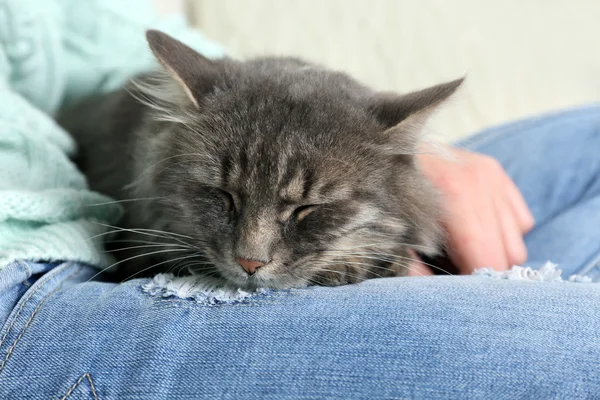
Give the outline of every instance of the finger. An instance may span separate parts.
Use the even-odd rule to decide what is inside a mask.
[[[409,254],[413,260],[409,264],[407,267],[408,271],[408,276],[429,276],[434,274],[431,269],[422,263],[420,258],[414,250],[409,250]]]
[[[451,206],[454,210],[446,226],[449,237],[449,255],[453,263],[458,267],[462,274],[471,274],[476,268],[488,267],[499,268],[505,265],[506,261],[502,246],[502,240],[500,228],[489,196],[481,196],[469,196],[473,199],[482,198],[486,200],[475,204],[463,200]]]
[[[434,275],[431,269],[420,262],[411,262],[410,266],[408,268],[408,276],[429,276]]]
[[[497,218],[501,228],[505,257],[507,263],[503,269],[507,269],[513,265],[521,265],[527,260],[527,250],[523,240],[523,236],[522,231],[517,221],[517,218],[511,205],[507,200],[500,197],[496,197],[496,206]]]
[[[534,218],[522,194],[516,185],[508,175],[505,176],[506,195],[513,212],[516,218],[517,225],[523,234],[529,232],[535,224]]]
[[[480,211],[480,228],[482,232],[484,253],[483,258],[475,263],[474,269],[488,266],[498,270],[505,270],[509,268],[506,256],[502,223],[497,211],[496,203],[499,195],[492,190],[487,193],[487,196],[475,197],[480,200],[477,206]],[[488,186],[480,185],[481,189]],[[472,268],[469,273],[473,272]],[[494,188],[500,185],[495,185]]]

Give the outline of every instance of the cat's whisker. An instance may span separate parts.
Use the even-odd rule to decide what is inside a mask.
[[[348,257],[352,257],[367,258],[380,261],[394,263],[399,264],[400,262],[398,259],[416,262],[430,267],[444,273],[448,275],[453,275],[453,274],[440,267],[423,261],[416,258],[411,257],[407,257],[393,254],[383,253],[376,253],[346,253],[342,256]]]
[[[398,265],[408,270],[408,271],[412,271],[414,272],[419,276],[427,276],[417,269],[413,267],[408,264],[402,263],[403,264],[398,263]],[[320,285],[320,283],[310,279],[311,278],[302,278],[306,280],[312,281],[313,284]],[[374,266],[367,264],[368,266],[372,268],[373,267],[381,269],[387,270],[387,268]],[[380,278],[384,278],[384,276],[381,276],[373,272],[374,271],[369,271]],[[325,266],[329,266],[333,264],[335,264],[335,262],[331,263],[325,263]],[[344,263],[343,259],[338,261]],[[341,273],[345,273],[345,271],[338,271]]]
[[[453,275],[453,274],[438,266],[428,263],[416,258],[403,256],[396,254],[379,252],[375,251],[362,252],[352,251],[345,251],[336,250],[330,251],[323,252],[324,254],[335,255],[343,257],[355,257],[368,258],[380,261],[394,263],[399,264],[399,259],[413,261],[426,265],[432,268],[449,275]]]
[[[210,262],[192,262],[184,264],[186,267],[199,266],[203,266],[202,270],[199,272],[212,271],[218,271],[218,268],[214,266],[214,264]]]
[[[138,198],[128,199],[116,200],[104,202],[89,204],[85,205],[88,206],[96,206],[114,204],[130,202],[138,201],[162,199],[166,197],[163,196],[159,196],[161,197],[152,197]]]
[[[106,232],[90,237],[88,240],[104,235],[112,233],[121,232],[126,232],[157,237],[164,239],[168,239],[176,241],[191,248],[197,248],[197,246],[186,242],[178,237],[193,239],[192,237],[185,235],[164,231],[153,229],[140,228],[136,229],[128,228],[123,228],[101,223],[95,223],[115,230]]]
[[[201,278],[207,276],[213,277],[217,276],[221,276],[219,269],[207,269],[203,268],[199,270],[194,268],[198,266],[195,264],[186,264],[179,267],[177,272],[177,276],[186,275],[193,276]],[[181,272],[187,269],[187,273],[181,274]]]
[[[358,254],[372,255],[374,254],[387,255],[395,257],[399,255],[396,253],[391,253],[383,252],[383,246],[381,245],[377,246],[373,245],[374,246],[368,246],[368,248],[362,248],[358,246],[350,249],[339,249],[335,250],[323,251],[322,254],[341,254],[345,255],[350,254]]]
[[[430,276],[428,275],[423,273],[419,268],[415,267],[412,265],[411,264],[402,262],[403,263],[395,263],[399,266],[407,270],[407,271],[411,271],[417,274],[417,276]]]
[[[321,286],[321,283],[313,279],[309,278],[303,278],[303,279],[307,284],[317,286]]]
[[[116,240],[107,240],[103,242],[106,243],[132,243],[155,244],[172,245],[176,243],[168,243],[155,241],[147,240],[126,239],[118,239]]]
[[[374,265],[365,263],[353,262],[349,262],[342,260],[332,260],[332,262],[327,264],[329,265],[340,264],[351,265],[355,268],[361,271],[363,271],[374,275],[380,278],[384,277],[383,276],[376,273],[371,270],[371,268],[375,266]]]
[[[440,267],[423,261],[417,258],[411,257],[402,256],[398,255],[381,253],[374,253],[371,255],[378,256],[376,255],[381,255],[392,259],[389,261],[399,263],[398,259],[405,260],[409,262],[413,261],[430,267],[437,270],[449,275],[454,275]]]
[[[325,250],[321,252],[325,253],[327,252],[342,251],[346,251],[355,249],[359,249],[373,247],[382,246],[383,244],[387,244],[389,247],[389,244],[383,242],[373,242],[375,243],[371,243],[353,246],[352,248],[348,249],[347,249]]]
[[[189,247],[178,244],[149,244],[147,245],[133,246],[108,250],[104,250],[107,252],[116,252],[128,250],[144,248],[159,247],[175,247],[187,249],[191,249]]]
[[[168,273],[175,269],[178,265],[184,261],[185,260],[180,260],[176,262],[166,270],[166,273]]]
[[[109,270],[115,266],[128,261],[141,257],[153,255],[170,252],[174,252],[189,251],[188,249],[164,249],[158,251],[147,253],[141,254],[134,256],[121,260],[118,261],[103,269],[94,275],[86,281],[86,283],[92,280],[104,272]]]
[[[137,228],[133,229],[129,228],[124,228],[107,224],[96,222],[96,224],[106,227],[110,228],[123,230],[126,231],[131,231],[152,232],[157,233],[165,235],[172,236],[181,237],[189,239],[193,239],[193,237],[177,233],[160,230],[155,229],[141,228]]]
[[[116,233],[123,232],[127,232],[148,236],[155,237],[163,239],[173,239],[175,238],[164,236],[166,235],[159,235],[153,234],[146,232],[140,232],[134,229],[130,229],[121,228],[117,229],[116,229],[97,234],[88,238],[87,240],[91,240],[100,237]]]
[[[156,263],[150,266],[137,271],[126,278],[122,281],[120,282],[122,283],[132,278],[137,275],[141,274],[143,272],[161,265],[166,264],[166,263],[175,261],[180,260],[188,259],[193,257],[197,257],[197,254],[194,254],[185,256],[173,259],[169,259],[161,262]]]
[[[306,256],[305,256],[295,261],[290,265],[290,269],[291,271],[295,271],[297,268],[301,267],[306,264],[305,263],[313,258],[313,255],[311,254]]]
[[[418,273],[419,276],[428,276],[424,274],[417,268],[416,268],[408,263],[404,262],[395,262],[394,264],[404,268],[409,271],[413,271],[417,273]],[[343,260],[333,260],[333,263],[341,263],[353,265],[360,264],[362,263],[359,263],[347,262]],[[361,265],[366,265],[371,268],[381,269],[385,270],[389,270],[389,268],[368,264],[363,264]],[[383,278],[383,275],[378,277]],[[373,273],[376,275],[378,274]]]
[[[317,274],[319,272],[330,272],[335,273],[357,279],[361,281],[365,279],[365,277],[347,272],[348,271],[340,271],[331,269],[321,268],[320,267],[316,270]]]
[[[186,260],[181,260],[176,263],[172,266],[166,271],[167,273],[171,272],[172,273],[177,277],[181,277],[181,272],[185,270],[187,267],[187,275],[192,275],[191,264],[196,265],[192,262],[186,262]]]
[[[330,251],[343,251],[355,249],[360,248],[380,246],[390,247],[391,246],[397,247],[400,246],[411,248],[420,249],[430,251],[435,251],[436,248],[428,246],[412,244],[408,243],[399,242],[395,242],[391,243],[387,241],[382,241],[378,242],[358,245],[354,246],[350,249],[345,249],[327,250]]]
[[[397,247],[402,245],[402,243],[398,242],[383,241],[377,238],[370,238],[371,242],[353,245],[351,249],[370,247],[383,246],[388,247],[392,246]],[[348,250],[346,249],[338,249],[341,250]],[[374,241],[374,240],[378,240],[379,241]]]

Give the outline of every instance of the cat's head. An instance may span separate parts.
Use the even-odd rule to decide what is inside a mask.
[[[202,251],[218,275],[241,287],[291,287],[313,282],[329,284],[357,281],[363,278],[389,274],[386,263],[400,267],[407,264],[408,248],[430,255],[438,251],[441,239],[440,216],[436,194],[417,167],[414,156],[418,149],[420,129],[429,114],[455,91],[462,79],[402,96],[372,91],[344,74],[292,58],[264,58],[243,62],[228,59],[210,60],[165,34],[149,30],[147,37],[151,48],[169,76],[157,85],[141,84],[143,96],[154,111],[154,118],[164,122],[158,127],[142,165],[152,165],[149,184],[163,200],[166,215],[161,215],[172,231],[190,237],[189,242]]]

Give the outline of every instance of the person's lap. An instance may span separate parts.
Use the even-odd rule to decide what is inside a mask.
[[[133,280],[119,285],[87,280],[96,273],[92,267],[71,263],[53,266],[22,262],[0,272],[0,306],[0,321],[6,320],[0,332],[0,398],[131,398],[485,398],[588,398],[600,392],[596,369],[600,353],[599,336],[600,286],[590,283],[513,281],[480,276],[424,277],[379,279],[337,288],[313,288],[257,294],[237,302],[204,303],[144,290],[148,280]],[[593,131],[600,121],[600,107],[553,118],[550,126],[545,118],[498,128],[507,134],[494,139],[474,138],[475,148],[497,157],[522,189],[540,225],[527,238],[531,260],[535,262],[549,258],[568,266],[571,261],[557,246],[566,246],[573,234],[573,272],[578,272],[597,254],[600,241],[589,225],[600,213],[585,215],[598,205],[598,185],[589,168],[582,176],[561,177],[561,184],[551,184],[554,175],[570,165],[591,167],[591,152],[600,140]],[[554,153],[543,167],[533,162],[544,158],[529,152],[544,151]],[[578,132],[567,144],[557,138],[568,128]],[[538,183],[541,196],[530,186]],[[555,150],[560,142],[568,151]],[[568,211],[562,212],[561,201],[568,205]]]
[[[167,298],[143,290],[147,280],[133,280],[120,285],[85,281],[95,273],[94,268],[68,263],[54,269],[35,284],[16,307],[0,336],[0,398],[84,398],[88,399],[205,398],[258,399],[305,398],[437,398],[585,398],[600,391],[600,385],[594,376],[600,353],[600,321],[600,286],[590,283],[511,281],[478,276],[458,277],[426,277],[381,279],[337,288],[318,287],[258,294],[237,303],[209,304],[172,296]]]

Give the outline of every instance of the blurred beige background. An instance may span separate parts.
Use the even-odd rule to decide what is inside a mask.
[[[433,118],[430,127],[439,139],[446,141],[460,137],[483,127],[532,114],[600,101],[600,4],[600,0],[514,0],[498,1],[468,0],[255,0],[158,0],[165,9],[185,8],[190,18],[208,37],[222,43],[234,56],[247,57],[263,54],[297,55],[347,72],[376,88],[405,92],[468,74],[467,84],[451,104]]]

